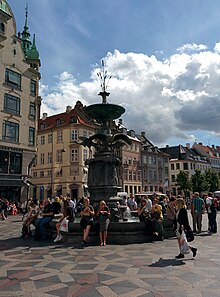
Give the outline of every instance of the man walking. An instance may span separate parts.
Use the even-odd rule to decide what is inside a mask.
[[[193,220],[193,232],[201,233],[202,223],[202,214],[205,208],[204,200],[200,197],[198,192],[195,192],[194,194],[194,198],[192,201],[192,207],[191,211]]]

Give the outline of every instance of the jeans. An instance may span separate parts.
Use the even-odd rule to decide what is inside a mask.
[[[46,228],[45,228],[49,223],[52,219],[51,217],[45,217],[41,218],[38,218],[35,223],[36,231],[39,234],[40,233],[41,238],[45,239],[46,237]]]
[[[210,232],[215,233],[217,232],[217,227],[216,216],[216,212],[214,213],[208,213],[209,229]]]

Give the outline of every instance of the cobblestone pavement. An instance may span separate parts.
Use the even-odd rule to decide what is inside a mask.
[[[203,217],[203,232],[197,236],[193,243],[198,249],[198,254],[194,259],[191,254],[182,260],[176,260],[174,256],[178,254],[177,240],[173,238],[158,242],[128,245],[90,246],[84,249],[80,246],[71,246],[68,242],[64,244],[55,244],[51,242],[36,242],[32,239],[24,240],[20,238],[21,216],[10,217],[6,220],[0,222],[0,296],[49,297],[59,296],[66,297],[97,297],[102,296],[117,297],[133,297],[137,296],[154,297],[215,297],[220,296],[220,243],[218,234],[210,235],[205,231],[207,227],[207,218],[206,213]]]

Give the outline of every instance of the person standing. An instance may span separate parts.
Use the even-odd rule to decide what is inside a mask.
[[[107,232],[110,221],[109,216],[110,218],[110,211],[104,200],[102,200],[101,202],[100,200],[99,208],[96,214],[98,223],[99,223],[99,228],[100,244],[101,246],[105,246],[106,244],[107,236]]]
[[[217,233],[217,224],[216,220],[217,212],[215,202],[213,197],[213,193],[209,192],[208,195],[208,197],[206,197],[205,201],[207,209],[208,216],[209,232],[212,233]]]
[[[178,198],[176,201],[176,212],[177,210],[175,222],[176,232],[178,242],[180,251],[179,255],[176,256],[176,259],[181,259],[185,257],[184,254],[181,253],[180,244],[181,235],[184,230],[188,231],[192,229],[191,228],[189,224],[188,215],[184,199],[182,198]],[[192,252],[194,258],[195,257],[197,253],[197,248],[190,246],[189,247]]]
[[[191,211],[193,220],[193,232],[201,233],[202,223],[202,215],[205,208],[204,200],[200,197],[198,192],[195,192],[194,195],[194,197],[192,201],[192,207]]]
[[[83,231],[83,239],[82,244],[86,246],[87,244],[87,238],[92,227],[94,222],[93,220],[94,214],[94,208],[90,205],[90,201],[89,198],[85,198],[84,201],[84,206],[82,207],[81,214],[80,226],[82,227]]]

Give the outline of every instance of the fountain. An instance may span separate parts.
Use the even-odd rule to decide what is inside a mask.
[[[105,200],[111,211],[111,222],[108,231],[108,243],[115,244],[137,243],[151,241],[145,222],[140,222],[138,217],[133,216],[129,208],[121,202],[122,198],[117,196],[117,192],[120,191],[118,173],[121,162],[118,156],[121,149],[126,144],[131,145],[131,141],[128,136],[122,133],[115,124],[114,120],[119,118],[125,112],[124,108],[118,105],[108,103],[106,98],[110,95],[106,90],[106,83],[107,73],[104,69],[104,64],[102,61],[103,72],[98,74],[101,80],[102,91],[98,94],[102,97],[102,103],[95,104],[85,107],[85,112],[98,123],[99,128],[95,134],[88,138],[84,136],[80,138],[81,142],[79,144],[89,148],[94,147],[95,149],[94,157],[85,162],[89,166],[88,175],[88,190],[90,194],[90,200],[95,209],[101,200]],[[79,242],[82,237],[82,232],[78,218],[75,222],[69,224],[69,231],[67,235],[75,242]],[[99,241],[98,235],[94,233],[90,232],[91,241],[95,243]],[[55,222],[51,222],[50,226],[52,230],[56,230]]]
[[[90,200],[93,205],[97,205],[102,199],[109,203],[110,197],[115,197],[120,189],[118,175],[118,170],[121,162],[117,155],[117,152],[122,146],[127,144],[131,145],[131,141],[127,135],[118,132],[114,124],[114,120],[119,118],[125,111],[124,107],[114,104],[107,103],[107,98],[110,93],[106,92],[106,83],[107,73],[104,69],[104,64],[102,60],[103,72],[98,74],[101,80],[102,91],[98,94],[102,97],[102,103],[95,104],[85,107],[85,113],[99,124],[99,128],[97,132],[89,138],[85,137],[81,137],[81,144],[89,148],[94,147],[95,151],[94,158],[86,161],[86,165],[89,165],[88,176],[88,190],[90,194]]]

